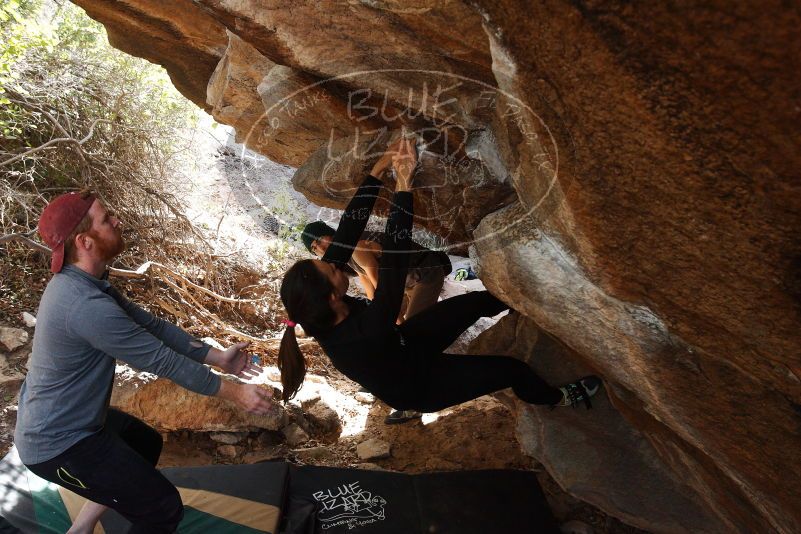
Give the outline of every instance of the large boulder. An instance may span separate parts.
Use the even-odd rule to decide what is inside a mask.
[[[441,236],[453,251],[464,252],[475,228],[483,217],[515,200],[515,193],[511,186],[496,178],[488,167],[479,159],[464,158],[458,162],[448,162],[438,155],[424,149],[421,142],[420,166],[415,177],[415,221],[421,226]],[[292,177],[293,186],[318,205],[343,209],[396,132],[338,138],[315,151]],[[388,215],[394,182],[387,177],[387,184],[374,210],[376,214]]]
[[[73,2],[86,10],[87,14],[102,23],[106,28],[110,44],[125,52],[164,66],[177,89],[190,100],[203,109],[209,110],[210,106],[206,102],[206,88],[210,77],[225,52],[227,44],[226,27],[216,19],[195,6],[191,0],[178,0],[167,2],[159,0],[125,0],[114,2],[91,0],[77,0]]]
[[[417,201],[419,224],[442,235],[455,253],[467,250],[465,244],[480,218],[515,198],[508,174],[500,163],[488,125],[492,123],[496,89],[488,43],[482,31],[482,16],[459,1],[406,3],[386,2],[339,4],[300,3],[289,6],[281,2],[250,1],[234,3],[210,1],[196,2],[194,8],[182,2],[166,7],[147,1],[126,0],[112,7],[104,3],[79,0],[89,15],[106,24],[112,45],[164,65],[178,88],[189,98],[211,112],[217,121],[236,127],[236,140],[277,162],[301,168],[304,179],[294,181],[297,189],[322,206],[342,208],[347,200],[343,197],[369,168],[364,158],[355,166],[341,166],[337,184],[321,194],[321,166],[348,153],[339,151],[351,140],[355,146],[376,138],[376,133],[407,127],[420,133],[429,145]],[[195,58],[203,62],[199,73],[185,64]],[[203,38],[191,29],[191,20],[204,30]],[[208,82],[203,96],[198,89],[202,76]],[[362,40],[353,40],[351,32],[362,32]],[[130,33],[133,28],[142,33],[140,41]],[[386,214],[386,203],[378,205],[378,213]]]
[[[423,136],[440,163],[464,162],[481,170],[481,188],[460,176],[453,194],[418,196],[420,221],[460,246],[470,239],[485,285],[605,377],[612,404],[650,445],[651,457],[720,518],[723,531],[801,531],[801,479],[790,475],[801,471],[801,304],[801,206],[798,95],[801,90],[801,15],[792,3],[714,0],[676,4],[531,0],[379,0],[330,3],[265,0],[175,2],[75,0],[108,27],[111,43],[166,66],[177,87],[195,102],[236,126],[240,138],[269,157],[299,166],[298,187],[324,205],[341,206],[368,163],[346,165],[334,175],[343,188],[322,190],[327,148],[365,134],[411,127]],[[627,476],[621,458],[609,459],[609,476]],[[521,410],[532,436],[543,425]],[[445,222],[430,214],[461,214]],[[619,515],[636,522],[622,507]],[[698,528],[715,529],[711,520]]]
[[[249,43],[229,31],[227,48],[208,82],[206,101],[212,108],[212,114],[218,122],[234,126],[237,141],[277,162],[297,167],[304,163],[311,153],[330,139],[350,135],[357,127],[357,116],[349,111],[337,96],[331,94],[331,84],[321,83],[317,78],[292,68],[272,62]],[[369,128],[377,126],[374,120],[359,126]]]
[[[111,406],[139,418],[161,431],[173,431],[182,430],[216,432],[232,432],[266,430],[278,430],[286,424],[287,415],[277,399],[270,414],[263,416],[250,414],[231,402],[215,396],[204,396],[185,389],[171,381],[148,373],[137,372],[124,365],[118,365],[111,400]]]
[[[781,475],[800,466],[801,437],[797,431],[800,416],[786,396],[754,379],[727,359],[720,359],[698,346],[693,346],[674,334],[662,319],[647,307],[615,298],[593,283],[587,276],[577,259],[552,236],[538,229],[533,219],[523,219],[524,208],[515,205],[487,218],[479,225],[476,252],[484,284],[492,291],[578,353],[606,379],[613,404],[650,440],[664,462],[683,478],[728,522],[729,529],[746,531],[762,521],[760,509],[768,501],[747,502],[741,492],[770,494],[770,509],[775,509],[775,503],[784,500],[790,505],[801,494],[789,489],[787,479]],[[485,234],[504,235],[504,239],[481,239]],[[793,513],[783,518],[794,522]]]
[[[6,350],[12,352],[16,350],[27,343],[29,338],[27,331],[19,328],[0,326],[0,349]]]
[[[515,398],[511,404],[518,418],[517,432],[523,451],[542,463],[560,486],[566,491],[633,525],[651,532],[721,532],[726,529],[711,510],[693,498],[694,491],[659,459],[658,452],[641,431],[632,425],[607,399],[607,393],[603,388],[592,401],[592,410],[563,408],[551,410],[543,406],[532,406]],[[472,342],[469,352],[473,354],[491,353],[512,356],[529,362],[536,372],[552,385],[560,385],[593,373],[592,368],[579,356],[544,332],[533,321],[512,312]]]
[[[342,95],[346,101],[348,89],[356,89],[361,97],[367,92],[379,97],[376,102],[400,103],[403,110],[410,98],[410,87],[415,90],[416,105],[420,107],[423,86],[435,92],[436,86],[428,87],[432,77],[424,71],[448,73],[494,85],[488,43],[482,28],[482,15],[459,0],[439,0],[347,2],[329,2],[273,0],[247,0],[236,2],[201,0],[196,2],[204,11],[252,44],[259,52],[272,61],[315,76],[321,79],[337,78],[345,90]],[[451,122],[470,122],[471,104],[478,98],[475,91],[452,81],[446,87],[453,87],[448,98],[434,112],[443,117],[457,116]]]
[[[714,2],[703,9],[686,6],[678,11],[611,6],[603,9],[567,3],[506,2],[486,7],[494,60],[504,90],[538,114],[497,129],[500,153],[508,168],[522,178],[516,185],[521,202],[485,219],[476,234],[476,251],[486,286],[591,362],[612,386],[612,402],[650,439],[662,459],[725,519],[732,531],[760,531],[768,527],[789,533],[801,529],[801,482],[783,475],[801,468],[801,374],[797,356],[801,342],[799,323],[799,191],[793,167],[800,154],[790,147],[798,142],[797,117],[788,104],[801,85],[799,12],[749,3],[736,6]],[[560,153],[548,169],[532,163],[522,130],[537,130],[543,122]],[[523,19],[509,16],[524,5],[531,15]]]

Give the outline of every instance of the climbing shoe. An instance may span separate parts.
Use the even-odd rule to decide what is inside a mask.
[[[398,424],[405,423],[412,420],[421,418],[422,414],[419,412],[412,410],[395,410],[390,413],[384,420],[385,424]]]
[[[477,278],[477,277],[470,267],[465,268],[459,268],[455,270],[453,277],[455,281],[473,280]]]
[[[583,402],[588,410],[592,408],[590,398],[596,394],[600,388],[602,382],[597,376],[591,375],[572,383],[567,384],[559,388],[563,394],[562,400],[554,406],[567,406],[576,407]]]

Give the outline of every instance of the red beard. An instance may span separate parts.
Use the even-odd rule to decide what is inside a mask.
[[[117,232],[114,240],[102,238],[92,230],[87,233],[93,239],[99,255],[102,260],[108,262],[125,250],[125,245],[120,232]]]

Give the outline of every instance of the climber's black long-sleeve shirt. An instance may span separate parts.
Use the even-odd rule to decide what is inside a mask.
[[[339,225],[332,238],[331,243],[323,256],[322,260],[340,265],[346,265],[350,259],[357,243],[363,233],[381,189],[382,182],[369,174],[353,196],[340,219]]]
[[[487,292],[475,292],[458,296],[432,306],[396,329],[395,322],[401,303],[409,264],[413,210],[412,194],[400,191],[394,195],[383,241],[383,253],[379,261],[380,274],[373,302],[347,296],[343,297],[349,308],[349,316],[316,338],[337,369],[395,409],[433,412],[511,386],[519,398],[534,404],[556,404],[562,397],[562,391],[549,386],[522,361],[504,356],[480,356],[462,357],[439,352],[479,318],[496,315],[508,307]],[[325,255],[324,260],[346,263],[363,231],[381,185],[375,178],[368,177],[348,206],[334,238],[337,248],[332,244]]]
[[[379,261],[379,280],[372,302],[348,296],[343,297],[350,309],[348,317],[317,338],[320,344],[336,368],[386,402],[390,402],[402,395],[417,371],[417,367],[408,354],[402,353],[403,340],[395,325],[402,301],[409,260],[408,251],[412,250],[413,198],[411,192],[396,192],[393,197],[382,246],[383,253]],[[381,182],[372,176],[368,176],[347,207],[323,260],[340,264],[347,263],[358,240],[362,234],[380,189]]]

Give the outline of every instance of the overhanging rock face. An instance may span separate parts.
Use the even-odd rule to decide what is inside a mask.
[[[511,403],[517,415],[519,440],[525,452],[539,460],[566,491],[605,510],[614,510],[627,523],[651,532],[717,532],[726,530],[723,524],[710,515],[694,497],[692,489],[659,459],[657,451],[643,433],[626,420],[602,393],[592,400],[592,410],[578,409],[549,409],[515,400]],[[470,354],[491,353],[513,356],[528,362],[542,377],[552,384],[563,384],[595,372],[582,358],[544,332],[531,320],[513,312],[474,340],[470,347]]]
[[[178,89],[221,121],[235,125],[240,140],[274,160],[300,167],[294,184],[321,205],[340,206],[380,148],[367,143],[405,125],[425,137],[428,158],[421,184],[445,175],[450,179],[416,193],[420,222],[458,248],[471,244],[486,285],[605,378],[611,402],[649,449],[649,458],[697,502],[696,527],[710,531],[801,531],[801,416],[801,203],[799,105],[801,90],[801,15],[789,4],[705,2],[703,6],[522,0],[319,2],[182,0],[177,2],[75,0],[106,26],[113,45],[166,66]],[[522,442],[537,456],[540,423],[521,409]],[[635,513],[611,497],[600,504],[607,512],[632,521],[654,506]],[[642,521],[664,531],[696,529],[653,516]],[[620,465],[609,464],[608,476],[625,475]],[[567,484],[586,499],[593,489]]]

